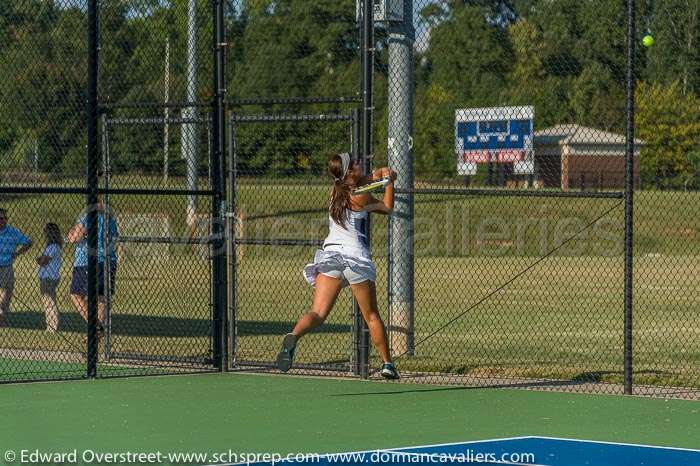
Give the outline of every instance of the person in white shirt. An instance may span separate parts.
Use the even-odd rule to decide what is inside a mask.
[[[40,289],[45,310],[46,320],[46,330],[51,333],[58,331],[59,316],[58,307],[56,301],[56,290],[60,280],[61,256],[63,241],[58,225],[54,223],[46,223],[44,231],[46,242],[42,255],[37,258],[37,264],[39,265],[38,276],[40,285]]]

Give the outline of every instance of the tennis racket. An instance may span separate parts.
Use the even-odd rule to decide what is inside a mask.
[[[379,180],[360,186],[353,191],[353,194],[358,194],[371,192],[378,191],[382,189],[392,181],[389,177],[384,177]]]

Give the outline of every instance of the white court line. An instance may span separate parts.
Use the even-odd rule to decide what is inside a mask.
[[[436,447],[473,444],[488,442],[493,442],[534,438],[540,438],[542,437],[526,436],[518,436],[514,437],[508,437],[492,439],[488,439],[456,442],[422,445],[417,446],[395,447],[386,451]],[[368,450],[343,452],[319,454],[317,458],[324,458],[330,455],[357,454],[368,453],[379,451],[384,451],[386,450],[374,449]],[[239,463],[228,463],[210,464],[204,466],[233,466],[247,464],[244,461]],[[541,466],[539,465],[529,465],[532,466]]]
[[[580,439],[562,438],[558,437],[538,436],[531,436],[527,438],[557,440],[569,441],[572,442],[591,443],[612,445],[616,445],[637,447],[672,450],[700,453],[700,450],[676,447],[671,447],[651,445],[645,444],[623,443],[607,441],[584,440]]]
[[[473,444],[514,440],[532,439],[557,440],[570,442],[589,443],[625,446],[647,448],[670,450],[700,453],[700,450],[676,447],[671,447],[643,444],[625,443],[605,441],[586,440],[582,439],[542,436],[517,436],[515,437],[509,437],[468,441],[433,444],[413,446],[399,447],[388,449],[375,449],[359,451],[320,454],[317,458],[324,458],[330,455],[353,454],[357,454],[377,452],[383,452],[407,454],[421,454],[418,452],[414,453],[398,451],[396,450],[416,449],[449,446]],[[493,464],[503,464],[513,466],[548,466],[529,463],[525,464],[515,463],[498,462]],[[220,464],[212,464],[206,466],[233,466],[247,463],[222,463]]]

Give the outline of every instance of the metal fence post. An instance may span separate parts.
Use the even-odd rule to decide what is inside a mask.
[[[373,83],[374,49],[374,35],[373,0],[362,0],[362,33],[361,37],[362,49],[362,98],[363,102],[362,123],[362,148],[361,152],[363,167],[366,173],[371,164],[372,148]],[[369,332],[363,318],[361,323],[359,339],[360,376],[366,379],[369,375]],[[366,231],[368,243],[371,226],[367,221]]]
[[[88,273],[87,296],[88,311],[87,334],[87,377],[94,378],[97,374],[98,347],[97,336],[98,302],[97,290],[98,264],[97,250],[98,244],[98,231],[96,206],[98,193],[98,101],[98,46],[98,5],[97,0],[88,0],[88,40],[87,113],[88,117],[87,126],[87,159],[86,180],[87,194],[86,198],[88,230],[87,234],[88,252]]]
[[[353,321],[352,328],[352,372],[356,375],[360,375],[362,371],[361,366],[361,361],[363,361],[363,355],[361,349],[361,335],[364,323],[357,301],[353,298],[352,303],[352,317]],[[352,110],[352,154],[353,160],[359,160],[361,151],[360,148],[361,134],[360,119],[362,114],[360,108],[356,108]]]
[[[414,182],[413,155],[412,149],[413,141],[413,46],[415,33],[413,26],[413,0],[404,0],[403,21],[390,24],[389,34],[388,103],[389,112],[388,133],[388,165],[397,172],[396,188],[401,189],[412,190]],[[394,213],[389,219],[391,272],[389,279],[391,284],[389,332],[392,353],[396,355],[414,355],[414,347],[414,197],[411,192],[397,193],[395,202]]]
[[[632,322],[633,316],[633,240],[634,230],[633,215],[634,181],[635,123],[635,42],[636,38],[635,19],[635,0],[627,0],[628,14],[627,59],[627,111],[626,134],[625,185],[625,239],[624,288],[624,390],[625,394],[632,394],[633,388],[633,342],[632,338],[633,328]]]
[[[184,120],[194,120],[181,125],[181,157],[186,161],[187,173],[187,189],[191,191],[197,191],[197,179],[200,160],[199,133],[199,123],[193,121],[199,119],[199,111],[195,104],[197,100],[197,16],[196,0],[188,0],[187,31],[186,86],[186,98],[187,106],[182,109],[181,115]],[[196,224],[197,196],[190,193],[187,198],[186,216],[188,225],[194,231]]]
[[[213,0],[214,39],[213,48],[214,52],[213,83],[215,92],[212,102],[212,114],[213,122],[212,126],[210,162],[213,194],[212,199],[212,210],[213,262],[212,266],[213,284],[214,318],[213,336],[214,340],[214,364],[221,371],[227,370],[228,364],[227,312],[226,265],[226,258],[224,237],[225,233],[225,186],[224,179],[225,167],[224,158],[225,136],[225,95],[224,56],[225,42],[223,0]]]
[[[110,235],[110,228],[107,227],[103,229],[103,239],[105,246],[103,253],[104,273],[103,281],[104,283],[104,319],[102,323],[105,330],[103,345],[104,361],[110,360],[112,329],[111,319],[112,311],[112,291],[109,279],[112,273],[112,266],[110,254],[114,239]],[[102,172],[104,192],[103,198],[104,212],[104,224],[108,227],[111,217],[110,181],[111,175],[111,163],[109,149],[109,125],[106,111],[101,114],[101,138]]]
[[[228,349],[229,367],[236,364],[237,326],[236,288],[237,284],[237,252],[236,235],[237,223],[236,186],[236,169],[233,130],[233,122],[232,115],[227,114],[227,139],[228,145],[227,150],[228,158],[226,166],[228,177],[227,195],[228,203],[228,210],[226,216],[226,235],[228,262],[227,279],[228,294],[227,299],[228,310],[227,321]]]

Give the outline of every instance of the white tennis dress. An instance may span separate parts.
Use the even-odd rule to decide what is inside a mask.
[[[316,251],[313,262],[305,266],[303,272],[305,278],[311,286],[315,286],[317,273],[322,273],[328,276],[341,279],[343,287],[353,284],[360,283],[367,280],[376,281],[376,268],[370,257],[366,235],[364,233],[367,220],[369,215],[367,211],[354,211],[345,209],[346,220],[345,227],[337,223],[329,216],[329,233],[324,241],[323,248]]]

